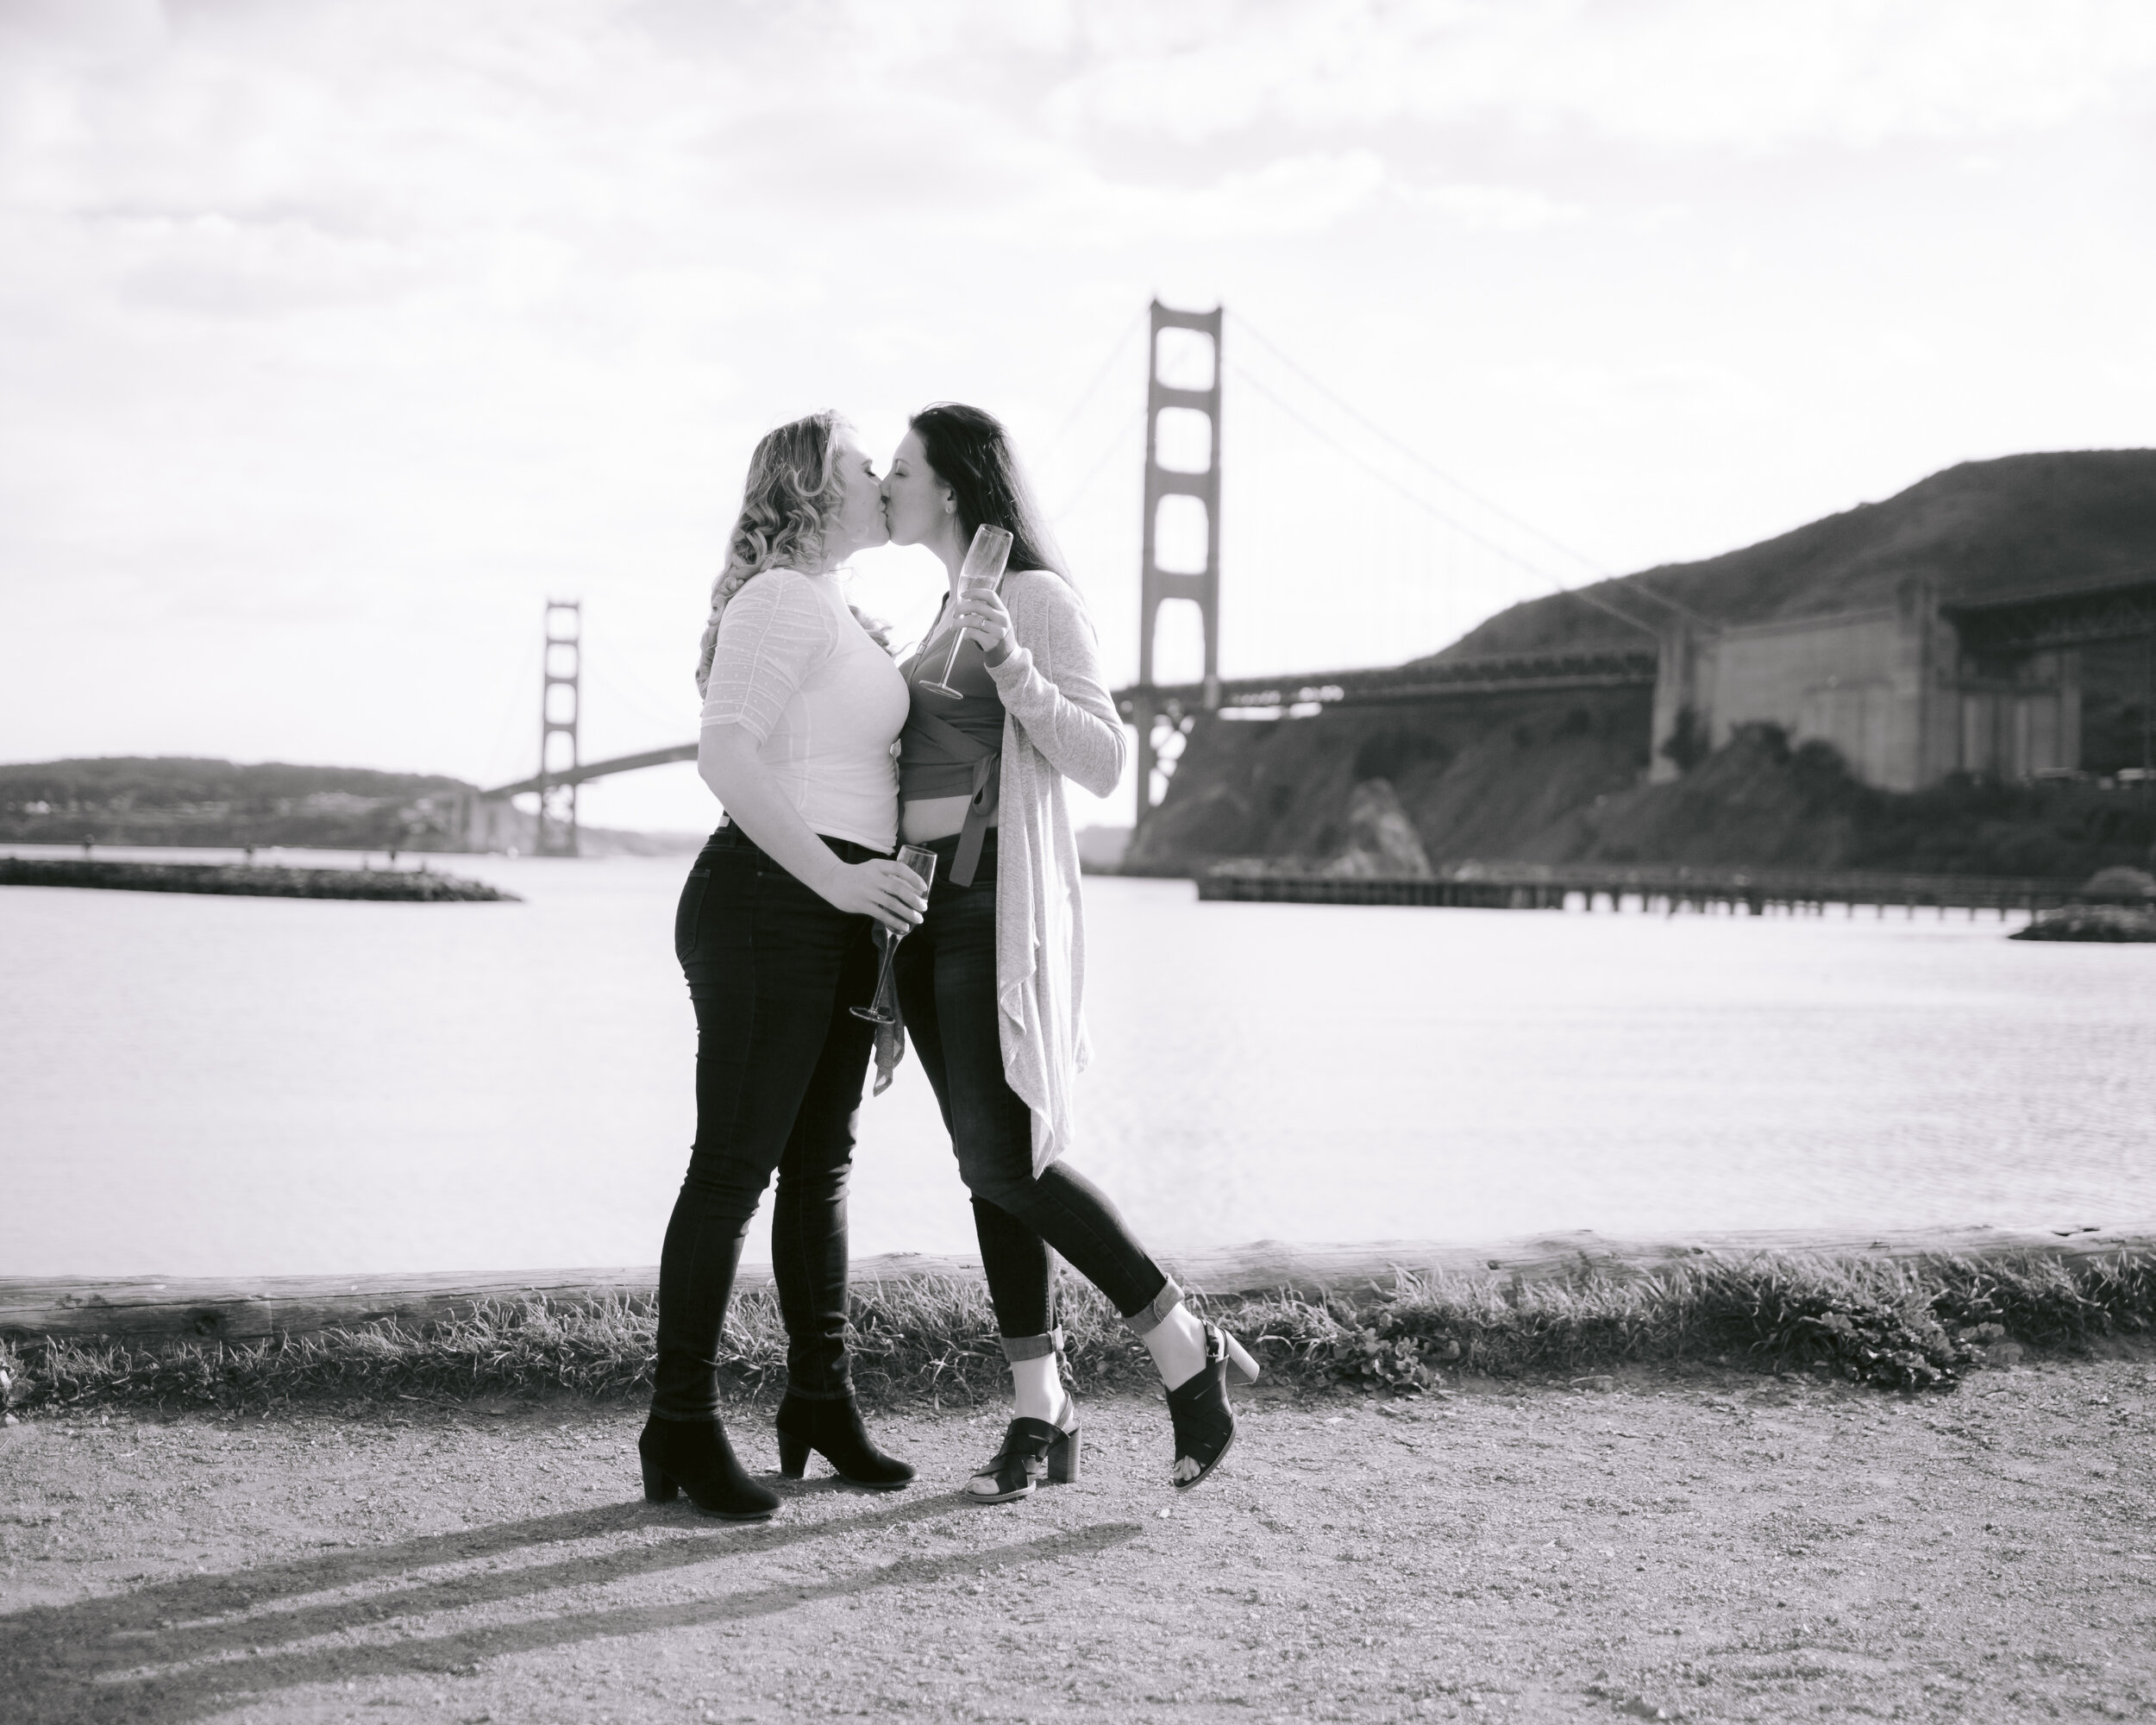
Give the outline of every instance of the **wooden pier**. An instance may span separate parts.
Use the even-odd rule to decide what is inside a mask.
[[[1877,915],[1990,912],[2001,919],[2083,903],[2129,903],[2156,909],[2156,898],[2122,899],[2117,894],[2088,894],[2079,883],[2046,879],[1639,867],[1570,867],[1528,864],[1459,864],[1426,877],[1300,875],[1263,863],[1232,862],[1218,864],[1196,880],[1202,900],[1508,909],[1639,911],[1672,915],[1681,913],[1821,914],[1839,906],[1846,916],[1868,907]]]

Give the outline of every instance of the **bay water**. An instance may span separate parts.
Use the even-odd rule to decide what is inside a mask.
[[[1093,1065],[1081,1084],[1081,1141],[1072,1154],[1160,1249],[1257,1240],[1487,1239],[1557,1228],[1632,1234],[1745,1228],[2141,1225],[2156,1222],[2156,948],[2009,942],[1996,919],[1645,915],[1200,903],[1188,882],[1105,878],[1087,882]],[[396,904],[0,888],[0,1276],[249,1275],[652,1264],[692,1135],[694,1027],[670,938],[686,857],[561,860],[430,858],[521,894],[519,904]],[[851,1208],[855,1252],[972,1251],[972,1222],[931,1092],[911,1058],[890,1092],[863,1105]],[[353,866],[355,857],[286,855],[285,861]],[[201,861],[217,853],[105,852]]]

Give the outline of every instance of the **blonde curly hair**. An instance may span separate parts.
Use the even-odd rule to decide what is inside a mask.
[[[825,531],[843,498],[843,482],[835,455],[838,435],[847,423],[835,411],[826,410],[775,428],[758,442],[749,467],[741,510],[728,538],[726,563],[712,586],[710,615],[701,639],[696,680],[700,694],[707,688],[722,615],[727,603],[754,576],[776,566],[817,574],[823,561]]]

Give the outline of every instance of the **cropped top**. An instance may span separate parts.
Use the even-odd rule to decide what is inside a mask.
[[[958,886],[971,885],[987,827],[997,817],[1006,711],[981,649],[970,640],[962,641],[947,685],[959,693],[956,700],[921,687],[940,672],[950,644],[947,637],[929,643],[900,668],[908,699],[908,712],[899,738],[899,778],[901,802],[962,795],[971,799],[950,879]]]
[[[812,831],[889,852],[897,837],[897,783],[891,751],[907,712],[907,690],[895,664],[852,615],[836,577],[772,568],[749,580],[728,603],[721,617],[702,715],[703,729],[735,723],[757,741],[760,759]]]

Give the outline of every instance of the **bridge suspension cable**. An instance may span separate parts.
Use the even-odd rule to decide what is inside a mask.
[[[1237,323],[1267,352],[1338,410],[1416,465],[1493,514],[1519,528],[1599,575],[1606,574],[1600,562],[1570,546],[1463,482],[1333,391],[1291,357],[1245,317],[1238,314]]]
[[[1445,557],[1445,586],[1451,584],[1452,551],[1463,538],[1549,586],[1646,634],[1660,632],[1599,593],[1575,586],[1368,458],[1239,361],[1223,363],[1223,313],[1178,313],[1156,304],[1125,325],[1041,453],[1062,448],[1125,354],[1134,333],[1150,322],[1156,336],[1148,360],[1148,402],[1135,427],[1123,422],[1053,516],[1066,518],[1139,431],[1146,453],[1140,685],[1118,698],[1138,725],[1145,765],[1139,788],[1141,812],[1155,800],[1153,780],[1173,769],[1173,746],[1188,725],[1183,689],[1152,687],[1152,637],[1159,605],[1170,598],[1195,599],[1200,612],[1206,674],[1198,697],[1208,709],[1221,701],[1217,667],[1219,531],[1219,380],[1227,370],[1311,437],[1348,461],[1351,470],[1412,505],[1423,523],[1440,522],[1453,533]],[[575,852],[576,787],[593,779],[695,757],[695,743],[672,745],[586,764],[578,750],[579,681],[584,668],[580,605],[549,601],[542,651],[542,743],[538,774],[477,794],[475,805],[536,790],[539,794],[538,850]],[[1492,517],[1599,574],[1595,561],[1463,483],[1319,379],[1255,326],[1235,320],[1269,358],[1363,432]],[[1156,564],[1159,504],[1186,492],[1200,500],[1206,546],[1202,570]],[[1168,328],[1188,328],[1211,340],[1211,383],[1201,389],[1166,382],[1161,373],[1158,334]],[[1170,411],[1209,415],[1207,467],[1163,466],[1155,446],[1158,415]],[[1559,667],[1564,679],[1637,679],[1637,666],[1597,664]],[[1715,624],[1633,578],[1619,590],[1659,604],[1708,630]],[[1451,668],[1484,680],[1526,675],[1516,665],[1477,660]],[[596,665],[597,680],[648,724],[656,717]],[[1153,719],[1169,720],[1169,752],[1156,753]],[[1341,678],[1384,681],[1386,674],[1348,672]],[[567,744],[566,759],[548,746],[559,737]],[[1432,550],[1420,529],[1417,530],[1424,561]],[[555,632],[556,617],[570,618],[566,633]],[[1159,715],[1151,711],[1156,697],[1167,702]],[[1335,689],[1311,698],[1342,698]],[[567,696],[556,712],[555,691]]]
[[[635,680],[613,659],[611,647],[594,653],[592,642],[585,643],[587,672],[596,686],[624,708],[646,728],[662,736],[680,730],[685,717],[693,719],[696,710],[692,706],[687,715],[676,714],[671,719],[651,711],[635,691]],[[693,687],[686,662],[680,680],[684,688]],[[620,670],[628,681],[617,681],[614,673]]]
[[[1601,564],[1464,483],[1325,384],[1239,313],[1235,323],[1272,357],[1342,413],[1402,456],[1491,514],[1525,532],[1606,580],[1611,579]],[[1418,506],[1560,591],[1595,605],[1599,602],[1576,586],[1532,563],[1380,474],[1380,480]],[[1311,432],[1375,474],[1377,471],[1238,364],[1238,375]],[[1714,627],[1711,620],[1634,578],[1627,587],[1704,627]],[[1599,607],[1638,628],[1652,629],[1602,605]]]
[[[502,766],[511,745],[512,732],[523,730],[528,712],[529,688],[541,668],[545,649],[542,637],[527,637],[523,649],[517,654],[515,677],[505,697],[502,715],[486,756],[486,779],[498,780],[506,769]]]
[[[1572,586],[1478,530],[1376,467],[1306,416],[1238,362],[1231,365],[1237,378],[1288,415],[1307,433],[1344,455],[1375,481],[1433,518],[1534,577],[1632,627],[1652,634],[1653,625],[1640,621],[1592,593]]]
[[[1141,310],[1126,323],[1096,373],[1074,404],[1056,431],[1041,445],[1037,459],[1044,461],[1059,448],[1076,423],[1079,417],[1121,360],[1132,336],[1148,322],[1146,311]]]
[[[1094,485],[1118,455],[1126,453],[1130,436],[1134,431],[1142,437],[1148,415],[1142,413],[1135,422],[1124,424],[1062,504],[1051,513],[1051,519],[1060,519],[1068,516],[1091,490]]]

